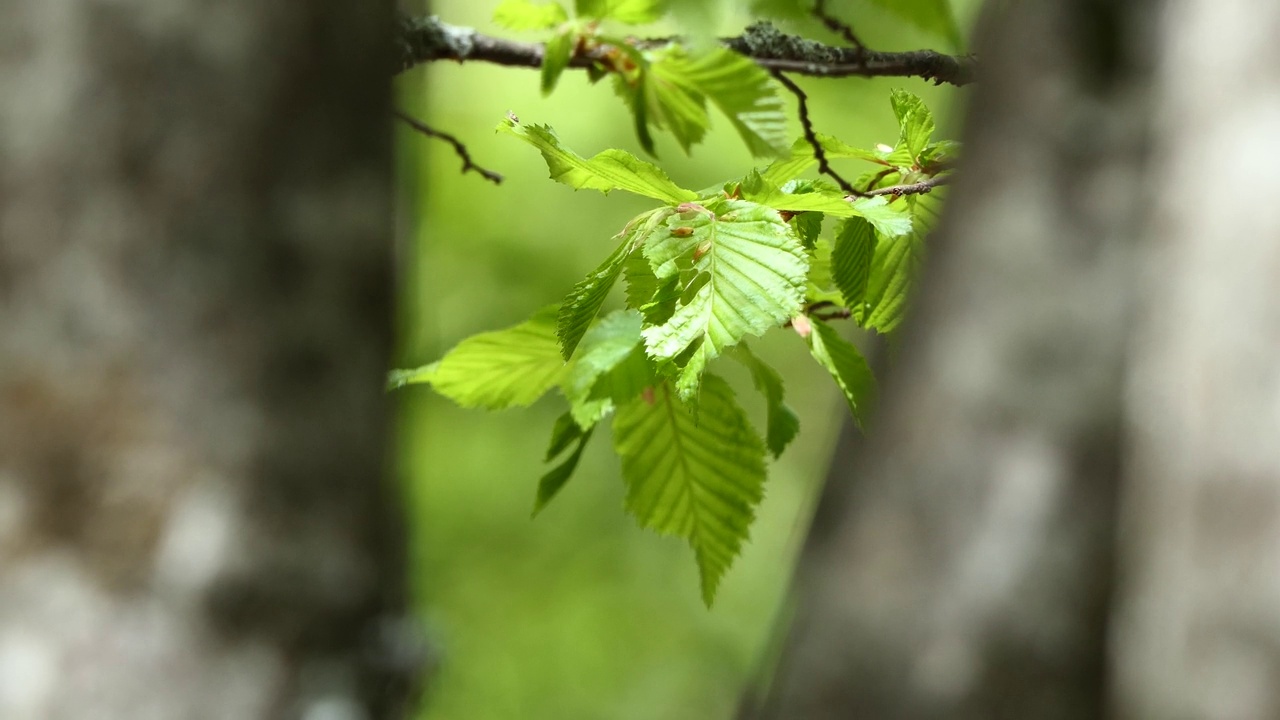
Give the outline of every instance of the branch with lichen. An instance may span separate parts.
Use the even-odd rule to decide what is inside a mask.
[[[758,22],[748,27],[740,36],[721,39],[723,45],[753,60],[766,70],[818,77],[919,77],[940,84],[964,85],[974,81],[977,67],[973,56],[952,56],[929,50],[898,52],[873,51],[864,47],[837,47],[782,32],[769,22]],[[399,19],[395,41],[394,71],[398,73],[423,63],[444,60],[463,62],[484,62],[515,67],[538,68],[542,63],[545,46],[486,35],[473,29],[451,25],[433,17],[403,17]],[[604,62],[612,48],[606,45],[579,48],[570,61],[569,68],[586,69]],[[671,39],[637,40],[637,45],[650,46],[675,42]]]

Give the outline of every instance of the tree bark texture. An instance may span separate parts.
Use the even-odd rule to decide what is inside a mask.
[[[1096,0],[1037,0],[991,4],[977,48],[982,68],[966,120],[964,165],[930,249],[915,307],[887,377],[875,425],[854,456],[838,454],[799,569],[797,618],[764,717],[803,719],[1078,720],[1103,716],[1106,707],[1107,629],[1113,591],[1114,539],[1122,472],[1126,340],[1133,323],[1134,289],[1147,184],[1155,3]]]
[[[391,6],[377,1],[15,0],[0,6],[0,716],[8,718],[385,718],[402,711],[414,653],[404,651],[402,542],[384,471],[386,414],[381,390],[391,334],[389,89]]]

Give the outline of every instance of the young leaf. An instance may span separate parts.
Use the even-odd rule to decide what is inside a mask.
[[[614,423],[614,445],[622,461],[622,474],[627,487],[626,506],[644,528],[686,538],[693,549],[700,572],[703,601],[710,607],[720,580],[739,552],[754,517],[754,510],[762,498],[765,477],[764,448],[725,381],[710,374],[704,380],[697,414],[678,400],[667,384],[654,388],[651,396],[638,398],[620,408]]]
[[[654,22],[661,18],[666,12],[667,0],[575,0],[577,16],[606,20],[613,20],[628,24],[644,24]]]
[[[748,335],[758,335],[789,320],[802,306],[809,260],[794,233],[772,209],[745,201],[724,199],[707,208],[692,209],[667,219],[670,230],[664,237],[660,229],[648,239],[643,249],[660,281],[678,274],[679,262],[692,260],[692,271],[710,275],[704,285],[686,301],[678,303],[672,316],[662,325],[646,327],[642,333],[650,356],[659,359],[675,359],[687,352],[691,353],[677,384],[683,398],[690,398],[696,390],[698,378],[707,362]]]
[[[689,153],[692,145],[701,141],[709,125],[709,119],[705,107],[705,96],[682,76],[678,67],[664,58],[649,65],[643,89],[648,115],[658,127],[669,129],[685,152]],[[653,148],[646,148],[651,153]]]
[[[880,238],[876,244],[869,275],[866,294],[866,310],[864,314],[863,326],[885,334],[892,332],[902,319],[906,307],[908,291],[923,254],[923,232],[916,232],[907,236],[890,239]]]
[[[598,380],[628,358],[641,342],[640,334],[643,320],[639,312],[634,310],[624,310],[611,313],[603,318],[588,331],[583,339],[581,350],[568,373],[564,383],[564,392],[571,405],[571,412],[581,427],[589,427],[600,420],[612,407],[610,403],[601,401],[611,399],[593,397],[593,390]]]
[[[576,39],[574,33],[565,31],[558,33],[546,42],[541,69],[541,91],[544,96],[550,95],[557,83],[559,78],[568,65],[572,57]]]
[[[562,145],[558,137],[548,126],[519,124],[507,117],[498,127],[499,131],[506,132],[528,142],[540,151],[549,168],[551,178],[576,189],[592,189],[607,193],[615,188],[674,204],[690,201],[697,195],[674,184],[662,170],[621,150],[609,149],[601,152],[589,159],[585,159]]]
[[[638,217],[629,228],[623,232],[623,242],[605,261],[583,280],[575,285],[560,307],[558,315],[557,333],[565,361],[570,359],[587,329],[595,319],[609,292],[622,272],[623,264],[634,248],[635,227],[642,222]]]
[[[494,12],[493,21],[499,25],[513,31],[540,30],[553,28],[569,20],[565,9],[557,2],[536,3],[529,0],[503,0]]]
[[[912,231],[912,217],[906,210],[890,205],[884,196],[875,196],[856,198],[852,204],[855,215],[865,218],[883,237],[895,237],[905,235]]]
[[[747,345],[743,343],[736,347],[732,355],[750,371],[755,387],[766,399],[766,444],[774,458],[778,458],[799,431],[799,420],[792,409],[785,403],[782,378],[776,370],[750,351]]]
[[[412,369],[395,369],[388,372],[387,391],[395,390],[413,384],[431,384],[439,365],[439,361]]]
[[[797,214],[791,219],[790,224],[795,230],[803,246],[807,249],[813,249],[820,234],[825,213],[812,211],[805,211]]]
[[[841,292],[845,306],[854,310],[856,317],[862,317],[860,310],[865,296],[872,260],[876,245],[876,237],[873,227],[864,218],[849,218],[841,223],[837,230],[837,234],[832,254],[832,280]]]
[[[565,412],[559,416],[553,426],[552,433],[543,462],[550,462],[562,453],[576,440],[582,436],[584,431],[580,425],[574,421],[571,412]]]
[[[899,146],[905,149],[913,165],[928,144],[935,127],[932,115],[921,99],[913,94],[901,89],[894,89],[891,93],[891,103],[898,119],[900,130]],[[904,164],[894,162],[895,166]]]
[[[439,361],[429,380],[437,392],[464,407],[496,409],[529,405],[561,380],[565,369],[555,334],[556,311],[553,306],[540,311],[528,321],[507,329],[479,334],[462,341]]]
[[[845,340],[829,324],[817,319],[811,319],[812,331],[808,338],[811,354],[835,379],[843,394],[859,427],[865,430],[874,397],[874,378],[865,360],[854,346]]]
[[[834,287],[831,264],[832,246],[831,241],[825,238],[819,238],[813,246],[809,272],[807,278],[806,304],[829,303],[834,306],[844,305],[844,299],[838,289]]]
[[[770,76],[750,59],[724,48],[715,48],[692,56],[676,51],[669,52],[654,63],[651,70],[674,84],[694,88],[709,99],[727,116],[752,153],[757,156],[784,156],[789,151],[789,136],[784,105]]]
[[[554,498],[567,483],[579,462],[586,445],[592,434],[593,430],[588,430],[584,432],[580,431],[573,439],[578,440],[577,445],[573,452],[560,464],[548,471],[540,478],[532,514],[536,517]],[[577,424],[570,421],[570,425],[577,429]],[[548,460],[555,457],[551,455]]]

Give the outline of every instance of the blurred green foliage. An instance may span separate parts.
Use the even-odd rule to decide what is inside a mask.
[[[597,438],[588,448],[574,479],[536,520],[530,517],[546,439],[560,408],[546,399],[527,409],[494,414],[460,409],[424,388],[399,391],[398,463],[409,503],[415,597],[439,656],[421,718],[433,720],[568,719],[669,720],[729,718],[776,633],[790,574],[833,441],[848,412],[829,376],[814,369],[804,342],[783,332],[752,346],[781,370],[804,431],[774,465],[751,541],[724,581],[712,611],[701,603],[697,575],[683,542],[643,532],[623,510],[623,488],[608,438]],[[584,72],[567,70],[551,98],[541,96],[538,72],[478,64],[437,64],[411,71],[398,80],[401,107],[466,143],[475,161],[506,176],[500,187],[460,170],[450,147],[397,126],[401,203],[401,331],[396,366],[412,367],[430,362],[469,334],[514,324],[560,299],[612,249],[610,238],[652,202],[618,193],[575,192],[549,180],[542,158],[520,141],[492,130],[509,110],[528,122],[546,123],[584,155],[615,146],[640,154],[627,109],[604,82],[591,87]],[[908,87],[936,110],[944,135],[953,137],[956,91],[915,80],[798,80],[809,94],[816,128],[858,146],[894,141],[898,129],[888,101],[891,87]],[[706,187],[765,164],[752,158],[727,121],[717,117],[706,142],[688,158],[668,135],[657,137],[658,164],[683,187]],[[835,2],[830,9],[853,22],[866,43],[880,50],[944,46],[868,4]],[[432,11],[448,22],[511,36],[489,20],[498,0],[434,2]],[[759,428],[764,428],[764,407],[745,371],[730,364],[723,368]],[[691,15],[718,19],[717,33],[735,33],[752,20],[741,1]],[[837,39],[806,18],[787,27],[834,43]],[[972,2],[956,7],[961,18],[972,17]]]

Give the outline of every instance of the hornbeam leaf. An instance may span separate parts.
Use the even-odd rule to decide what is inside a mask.
[[[677,399],[667,383],[621,407],[614,422],[614,445],[622,461],[622,475],[627,488],[626,506],[642,526],[660,533],[684,537],[693,549],[700,574],[703,601],[710,607],[721,578],[739,553],[763,494],[765,449],[724,380],[709,374],[703,382],[697,413]]]
[[[495,10],[493,16],[494,23],[514,31],[535,30],[543,30],[553,28],[567,21],[568,16],[564,8],[558,2],[537,3],[527,0],[503,0]]]
[[[605,316],[586,333],[579,353],[564,381],[564,393],[571,405],[571,414],[582,428],[591,427],[612,409],[612,398],[607,394],[598,398],[593,391],[601,378],[626,360],[640,344],[643,319],[637,310],[620,310]]]
[[[578,444],[573,452],[560,464],[548,471],[540,478],[532,514],[536,517],[554,498],[567,483],[579,463],[586,445],[592,434],[593,430],[581,431],[565,444],[572,443],[575,438]],[[568,423],[577,429],[576,424],[572,420]]]
[[[835,379],[843,394],[859,427],[865,429],[874,399],[874,378],[866,361],[853,345],[839,336],[835,329],[821,320],[811,319],[812,331],[808,337],[811,354]]]
[[[708,98],[726,115],[753,154],[757,156],[781,156],[787,154],[789,146],[788,119],[783,102],[770,76],[753,61],[727,49],[719,47],[691,56],[674,49],[652,64],[652,71],[673,84],[694,89]]]
[[[779,457],[799,431],[799,420],[795,413],[784,401],[784,389],[782,379],[778,372],[749,350],[748,346],[744,343],[735,348],[733,357],[743,364],[751,373],[755,387],[766,399],[766,443],[770,452],[775,458]]]
[[[543,125],[522,125],[508,117],[499,124],[498,130],[518,137],[537,148],[541,153],[549,168],[551,178],[576,189],[592,189],[607,193],[615,189],[620,189],[673,204],[694,200],[697,194],[677,186],[661,169],[622,150],[610,149],[601,152],[589,159],[585,159],[564,146],[551,128]]]
[[[923,230],[906,236],[890,239],[881,238],[877,241],[871,263],[865,299],[863,326],[886,334],[892,332],[899,324],[905,312],[911,282],[917,271],[923,256]]]
[[[856,198],[851,205],[855,212],[851,214],[863,217],[884,237],[895,237],[905,235],[912,231],[912,218],[908,211],[891,205],[884,196],[873,196]]]
[[[680,274],[680,263],[691,264],[694,275],[708,274],[705,283],[690,297],[679,300],[672,315],[663,324],[647,327],[642,332],[650,357],[672,360],[690,353],[677,385],[682,397],[688,399],[696,393],[698,379],[707,362],[748,335],[758,335],[793,318],[803,304],[808,266],[807,255],[797,236],[773,209],[741,200],[723,200],[674,215],[666,221],[670,231],[664,236],[660,228],[650,236],[642,248],[660,282]]]
[[[935,127],[934,121],[931,113],[920,98],[909,92],[895,88],[891,93],[891,102],[900,127],[900,135],[899,146],[907,151],[910,160],[909,164],[913,164],[928,144]]]
[[[659,211],[652,211],[635,218],[622,233],[623,242],[599,267],[576,285],[562,303],[558,315],[557,333],[565,360],[570,359],[587,329],[595,319],[609,292],[617,280],[629,255],[633,252],[637,236],[647,229],[648,221]]]
[[[876,246],[876,237],[872,225],[863,218],[849,218],[839,225],[831,259],[832,280],[841,293],[845,306],[853,310],[856,317],[860,318],[872,261]]]
[[[541,91],[544,96],[550,95],[563,72],[568,66],[572,58],[576,40],[574,34],[566,31],[557,34],[545,43],[541,71]]]
[[[507,329],[479,334],[463,340],[440,360],[429,381],[437,391],[463,407],[497,409],[529,405],[560,381],[566,368],[555,336],[556,308],[548,307],[540,311],[530,320]]]
[[[431,384],[439,365],[439,361],[412,369],[399,369],[391,370],[388,375],[387,390],[395,390],[413,384]]]
[[[576,0],[575,5],[578,17],[613,20],[628,24],[644,24],[657,21],[666,13],[667,0]]]

